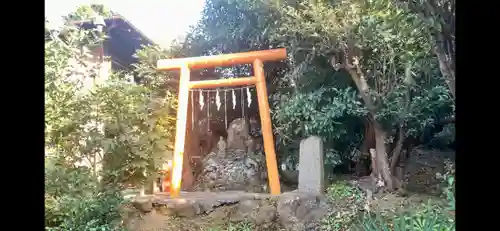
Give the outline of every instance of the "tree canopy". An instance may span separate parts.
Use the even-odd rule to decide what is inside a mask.
[[[338,165],[347,159],[352,159],[357,150],[376,148],[379,157],[376,162],[381,165],[381,169],[394,169],[404,146],[416,145],[433,139],[423,135],[446,119],[454,117],[454,61],[450,58],[454,49],[454,31],[450,27],[454,22],[454,1],[427,1],[421,6],[413,2],[389,0],[297,1],[262,0],[254,1],[212,0],[207,2],[200,20],[177,49],[179,56],[195,56],[249,51],[285,47],[289,55],[286,63],[266,64],[266,73],[270,86],[270,99],[278,149],[283,160],[296,158],[299,139],[311,135],[318,135],[325,140],[330,166]],[[385,180],[391,185],[391,171],[380,171]],[[250,70],[239,67],[233,67],[234,72],[250,74]],[[443,38],[447,38],[446,45],[443,49]]]

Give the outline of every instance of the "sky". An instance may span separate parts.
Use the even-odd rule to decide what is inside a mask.
[[[96,3],[103,4],[109,9],[120,14],[128,20],[154,42],[164,47],[168,46],[172,40],[186,33],[190,25],[194,25],[199,19],[204,5],[204,0],[45,0],[45,15],[50,22],[57,23],[60,21],[61,17],[75,10],[79,5]]]

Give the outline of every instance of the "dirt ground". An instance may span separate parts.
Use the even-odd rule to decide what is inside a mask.
[[[269,231],[286,230],[276,223],[257,226],[246,222],[235,222],[228,219],[230,211],[234,210],[230,205],[219,208],[207,215],[203,215],[192,218],[180,218],[171,216],[167,216],[155,210],[147,214],[139,215],[136,210],[134,213],[131,209],[125,222],[128,230],[135,231],[213,231],[231,230],[238,231]],[[418,193],[408,193],[403,196],[393,193],[380,193],[375,195],[375,199],[372,201],[371,208],[372,213],[389,216],[398,213],[408,211],[416,206],[428,203],[434,203],[441,204],[446,202],[442,198],[430,195]],[[335,211],[341,211],[347,215],[350,212],[359,213],[358,209],[362,208],[362,203],[353,202],[354,198],[346,198],[341,200],[331,201],[332,207]]]
[[[154,210],[146,215],[136,216],[128,220],[127,230],[136,231],[221,231],[225,230],[240,231],[251,231],[255,230],[266,231],[285,231],[277,224],[257,226],[250,223],[244,222],[232,222],[226,219],[224,214],[233,209],[229,206],[220,208],[208,215],[199,216],[192,218],[182,218],[170,216],[166,216]]]

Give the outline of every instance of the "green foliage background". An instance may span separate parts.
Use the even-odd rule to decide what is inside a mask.
[[[351,158],[352,154],[359,149],[364,138],[364,124],[368,110],[358,95],[358,90],[347,72],[340,70],[335,72],[328,57],[349,45],[360,50],[360,67],[365,70],[370,94],[376,103],[375,118],[384,125],[389,140],[395,142],[397,127],[405,127],[405,139],[410,138],[421,140],[423,132],[435,126],[440,120],[454,115],[454,100],[440,70],[438,61],[433,52],[434,42],[432,35],[439,29],[440,15],[433,15],[426,18],[408,9],[407,2],[390,0],[296,1],[263,0],[251,1],[212,0],[206,3],[201,19],[176,49],[180,57],[249,51],[285,47],[289,55],[284,63],[266,63],[265,68],[268,81],[270,102],[277,147],[281,161],[297,159],[299,140],[313,134],[322,137],[325,142],[329,169]],[[234,72],[252,74],[239,66],[231,68]],[[455,1],[445,1],[449,5]]]

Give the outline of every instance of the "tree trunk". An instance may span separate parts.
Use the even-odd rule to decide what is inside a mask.
[[[375,148],[375,139],[373,127],[371,122],[369,118],[365,118],[364,124],[365,128],[364,135],[363,143],[360,149],[360,151],[364,154],[369,154],[369,150],[372,148]]]
[[[395,169],[397,165],[399,162],[401,153],[403,148],[403,144],[405,139],[405,131],[403,127],[403,126],[400,125],[398,131],[398,138],[395,146],[393,150],[392,151],[391,160],[390,169],[393,174],[395,173]]]
[[[445,79],[446,82],[448,86],[453,99],[455,99],[455,72],[452,61],[450,57],[450,54],[447,54],[443,48],[438,44],[436,44],[434,49],[434,53],[435,53],[439,62],[439,66],[441,73]]]
[[[387,189],[391,190],[395,188],[394,180],[389,167],[389,163],[388,158],[385,141],[386,141],[387,137],[386,133],[383,129],[381,125],[378,121],[373,120],[374,129],[375,133],[376,149],[376,160],[378,175],[382,177],[386,184]]]
[[[394,189],[394,179],[390,170],[386,146],[385,142],[387,138],[387,134],[384,130],[383,126],[377,121],[375,119],[375,115],[378,110],[378,108],[370,94],[370,89],[364,74],[359,65],[358,57],[352,57],[353,61],[351,65],[348,59],[348,54],[343,62],[343,68],[348,72],[355,83],[365,105],[369,111],[369,119],[375,132],[375,162],[372,161],[372,173],[375,177],[380,178],[386,183],[386,188],[390,190]]]
[[[154,194],[155,192],[155,184],[157,176],[157,174],[155,172],[151,172],[147,177],[145,184],[145,194],[150,195]]]
[[[375,161],[371,159],[370,150],[370,149],[375,148],[375,140],[373,128],[369,119],[370,118],[365,118],[364,121],[364,133],[363,142],[360,148],[361,155],[360,157],[356,162],[356,167],[355,165],[356,171],[356,175],[361,176],[371,175],[371,168],[374,168],[371,164]],[[370,164],[371,165],[367,165],[367,160],[370,159]]]
[[[395,168],[395,170],[394,174],[395,178],[399,180],[399,182],[403,182],[404,178],[404,171],[403,167],[399,167],[399,166]],[[402,188],[403,185],[401,184],[397,186],[399,187],[397,188]]]
[[[378,163],[376,156],[376,151],[375,147],[371,149],[370,150],[371,167],[371,171],[370,175],[375,178],[379,178]]]

